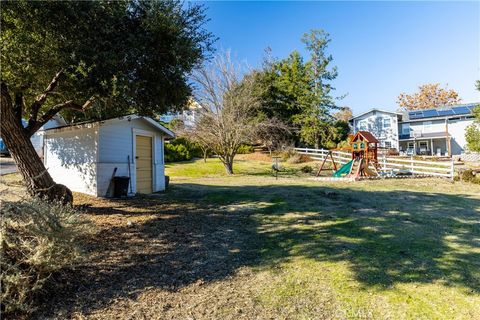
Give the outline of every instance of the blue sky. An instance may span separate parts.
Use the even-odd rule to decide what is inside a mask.
[[[333,83],[336,88],[336,95],[349,94],[337,105],[348,105],[356,114],[374,107],[393,110],[397,108],[396,99],[400,92],[414,92],[420,84],[438,82],[458,91],[464,103],[480,102],[480,93],[474,89],[474,81],[480,78],[480,2],[291,2],[205,2],[210,20],[206,27],[219,38],[217,47],[232,50],[238,60],[243,60],[253,67],[260,65],[266,47],[272,47],[274,57],[283,58],[295,49],[307,56],[300,40],[303,33],[315,28],[323,29],[330,33],[332,40],[328,50],[334,57],[333,63],[338,67],[339,76]]]

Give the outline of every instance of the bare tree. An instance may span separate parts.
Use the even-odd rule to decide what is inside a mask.
[[[353,116],[352,110],[351,108],[347,106],[344,106],[340,108],[340,110],[333,114],[333,117],[337,120],[348,122]]]
[[[291,132],[287,125],[277,118],[274,117],[260,122],[256,126],[256,137],[268,150],[271,156],[273,150],[279,149],[283,146],[287,145],[291,139]]]
[[[184,128],[183,133],[201,146],[207,147],[217,155],[225,167],[227,174],[233,174],[233,161],[240,146],[245,143],[251,142],[255,137],[257,125],[253,121],[259,102],[253,93],[254,79],[250,76],[241,77],[242,68],[231,61],[230,52],[223,54],[217,55],[210,64],[204,66],[193,74],[193,78],[196,83],[195,100],[200,105],[194,126]]]

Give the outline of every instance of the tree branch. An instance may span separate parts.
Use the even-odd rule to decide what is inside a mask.
[[[63,70],[60,70],[54,77],[43,93],[38,96],[31,106],[31,109],[29,121],[29,127],[31,123],[33,126],[37,120],[39,110],[46,100],[49,94],[53,93],[58,84],[58,82],[60,78],[63,74]]]
[[[38,121],[34,121],[32,125],[29,124],[25,129],[30,137],[31,136],[46,123],[54,116],[59,112],[64,109],[70,109],[80,111],[84,111],[91,107],[92,103],[98,98],[94,95],[86,101],[83,105],[79,105],[72,100],[67,101],[63,103],[55,105],[46,112],[43,115]]]

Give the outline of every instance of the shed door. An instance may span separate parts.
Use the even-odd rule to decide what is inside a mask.
[[[152,179],[153,175],[152,162],[152,137],[136,135],[136,193],[142,193],[147,194],[152,193]]]

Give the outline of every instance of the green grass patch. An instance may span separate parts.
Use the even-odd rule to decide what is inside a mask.
[[[351,182],[318,182],[298,173],[298,167],[290,166],[278,180],[271,175],[269,162],[235,161],[236,176],[225,176],[222,165],[216,160],[209,159],[206,165],[198,161],[167,165],[167,174],[172,177],[173,191],[168,195],[182,194],[183,200],[191,196],[199,206],[214,205],[227,215],[234,213],[243,215],[251,221],[249,233],[256,239],[250,247],[255,258],[245,263],[258,278],[254,287],[249,289],[259,308],[269,310],[278,318],[307,319],[311,318],[366,319],[474,319],[480,316],[480,186],[462,183],[453,183],[440,179],[416,179]]]

